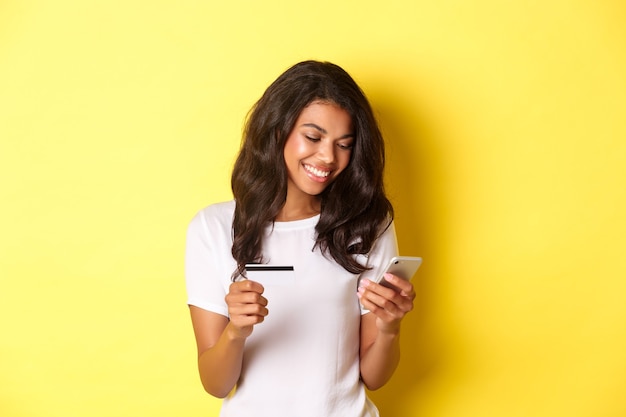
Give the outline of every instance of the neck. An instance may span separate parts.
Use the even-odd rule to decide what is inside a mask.
[[[289,221],[300,220],[312,217],[320,213],[321,205],[320,198],[314,197],[300,201],[294,201],[288,198],[276,217],[275,221]]]

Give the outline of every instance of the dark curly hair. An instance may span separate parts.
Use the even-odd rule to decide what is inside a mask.
[[[236,203],[233,225],[233,239],[232,254],[238,266],[232,276],[245,275],[245,263],[262,262],[262,240],[265,228],[272,224],[286,201],[288,175],[284,158],[284,146],[302,110],[314,101],[319,101],[336,104],[351,116],[355,135],[350,162],[341,174],[320,194],[321,208],[320,218],[316,227],[316,241],[313,249],[319,247],[325,256],[329,255],[346,270],[357,275],[368,269],[356,261],[354,254],[368,254],[375,241],[393,220],[393,208],[385,193],[383,181],[385,155],[383,138],[367,98],[349,74],[340,67],[329,62],[305,61],[291,67],[274,81],[250,111],[245,126],[241,148],[232,172],[231,185]]]

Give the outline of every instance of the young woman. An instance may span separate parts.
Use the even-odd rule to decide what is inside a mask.
[[[384,143],[369,103],[353,79],[342,68],[327,62],[305,61],[290,68],[271,84],[248,116],[241,149],[232,172],[233,201],[214,204],[200,211],[190,223],[187,236],[186,273],[188,299],[197,346],[200,378],[207,393],[224,399],[221,416],[355,417],[378,416],[377,408],[367,399],[365,388],[376,390],[387,382],[398,365],[400,321],[413,307],[414,291],[411,284],[392,275],[385,276],[398,290],[389,289],[371,281],[382,275],[385,262],[397,253],[392,207],[383,188]],[[290,270],[253,273],[244,266],[252,263],[294,267]]]

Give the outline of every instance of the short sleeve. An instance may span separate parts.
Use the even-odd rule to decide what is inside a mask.
[[[228,271],[228,265],[232,265],[232,259],[229,248],[229,228],[220,227],[220,222],[210,218],[211,212],[206,209],[197,214],[191,221],[187,230],[185,260],[185,274],[187,294],[187,303],[194,306],[223,315],[228,317],[228,310],[224,299],[229,287],[232,270]]]
[[[368,279],[375,282],[378,282],[384,272],[387,262],[393,257],[398,255],[398,248],[395,228],[395,224],[392,222],[389,226],[376,241],[368,256],[366,265],[371,269],[364,271],[358,279]],[[369,311],[361,307],[362,314],[369,312]]]

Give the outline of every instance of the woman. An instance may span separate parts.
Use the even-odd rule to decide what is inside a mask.
[[[365,388],[376,390],[390,379],[399,361],[399,335],[401,319],[413,308],[414,290],[410,283],[389,274],[384,277],[397,288],[393,290],[372,282],[382,275],[385,262],[397,253],[392,207],[383,188],[384,143],[366,96],[344,70],[329,62],[305,61],[290,68],[271,84],[249,114],[242,144],[232,175],[233,201],[215,204],[199,212],[188,226],[186,265],[188,300],[198,351],[198,368],[205,391],[224,400],[220,416],[326,416],[378,416],[378,412],[366,395]],[[293,267],[293,271],[247,272],[245,266],[253,263]]]

